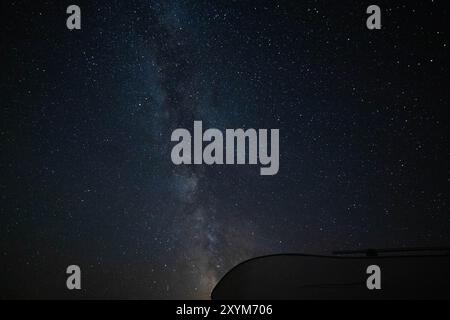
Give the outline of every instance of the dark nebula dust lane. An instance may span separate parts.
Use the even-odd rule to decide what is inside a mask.
[[[437,246],[450,244],[450,218],[448,212],[449,166],[448,121],[449,81],[449,6],[442,1],[378,1],[383,13],[383,29],[372,33],[365,25],[367,2],[347,1],[163,1],[136,0],[99,2],[77,1],[82,11],[82,30],[70,32],[65,26],[67,1],[14,1],[1,8],[8,16],[1,30],[5,45],[1,53],[2,137],[1,177],[0,256],[2,268],[0,297],[71,297],[65,288],[65,267],[74,263],[82,268],[84,285],[80,298],[208,298],[216,282],[236,264],[252,257],[276,253],[328,253],[333,250],[415,246]],[[257,165],[174,165],[171,160],[171,133],[178,128],[192,129],[194,120],[202,121],[205,128],[275,128],[280,130],[280,170],[275,176],[261,176]]]

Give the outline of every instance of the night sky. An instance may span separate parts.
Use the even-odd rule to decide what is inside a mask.
[[[232,267],[248,258],[275,253],[329,254],[331,250],[450,245],[449,181],[450,9],[447,1],[199,1],[139,1],[7,1],[1,3],[1,119],[0,298],[140,298],[145,299],[208,298],[215,283]],[[174,165],[170,159],[172,130],[182,127],[192,130],[194,120],[202,120],[204,128],[280,129],[280,170],[276,176],[260,176],[259,165]],[[82,271],[82,291],[68,291],[65,285],[67,265],[78,264]],[[66,27],[66,7],[72,3],[81,6],[82,30],[69,31]],[[382,9],[382,30],[371,31],[366,28],[366,8],[375,3]]]

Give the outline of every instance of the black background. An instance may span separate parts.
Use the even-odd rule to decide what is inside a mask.
[[[213,286],[227,270],[245,259],[265,254],[295,252],[320,254],[340,249],[449,245],[450,240],[448,207],[449,159],[448,131],[449,65],[449,9],[447,1],[376,1],[382,10],[382,31],[369,31],[366,27],[368,1],[133,1],[77,2],[82,11],[82,31],[68,31],[66,25],[68,1],[2,1],[1,100],[2,108],[1,127],[0,298],[208,298]],[[280,128],[280,172],[274,177],[259,176],[259,166],[174,166],[170,160],[170,133],[177,127],[192,128],[193,120],[202,120],[205,127],[230,128]],[[65,289],[66,267],[73,263],[82,267],[82,291],[73,293]]]

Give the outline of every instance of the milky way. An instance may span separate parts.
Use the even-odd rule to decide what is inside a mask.
[[[82,30],[69,32],[65,25],[67,1],[48,1],[44,4],[13,1],[4,10],[9,18],[2,22],[6,49],[2,59],[2,127],[0,255],[2,269],[0,297],[125,298],[208,298],[216,282],[237,263],[259,255],[289,252],[327,254],[336,249],[448,245],[450,241],[448,206],[449,168],[448,123],[449,79],[448,7],[442,1],[378,1],[383,13],[383,30],[369,31],[365,24],[367,3],[346,1],[152,1],[137,0],[102,3],[78,1],[82,14]],[[203,122],[205,128],[275,128],[280,130],[280,170],[275,176],[261,176],[257,167],[244,165],[173,165],[170,156],[170,134],[177,128],[191,128],[195,119]],[[72,263],[81,266],[84,288],[76,294],[65,289],[65,268]]]

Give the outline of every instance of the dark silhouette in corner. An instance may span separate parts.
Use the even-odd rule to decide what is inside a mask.
[[[221,279],[214,289],[211,295],[213,300],[234,300],[285,299],[289,300],[306,299],[450,299],[450,248],[371,249],[362,251],[345,251],[335,252],[333,256],[325,256],[298,254],[284,254],[267,256],[250,259],[236,266]],[[368,279],[371,275],[367,268],[374,265],[380,268],[380,289],[369,289],[367,284]]]

